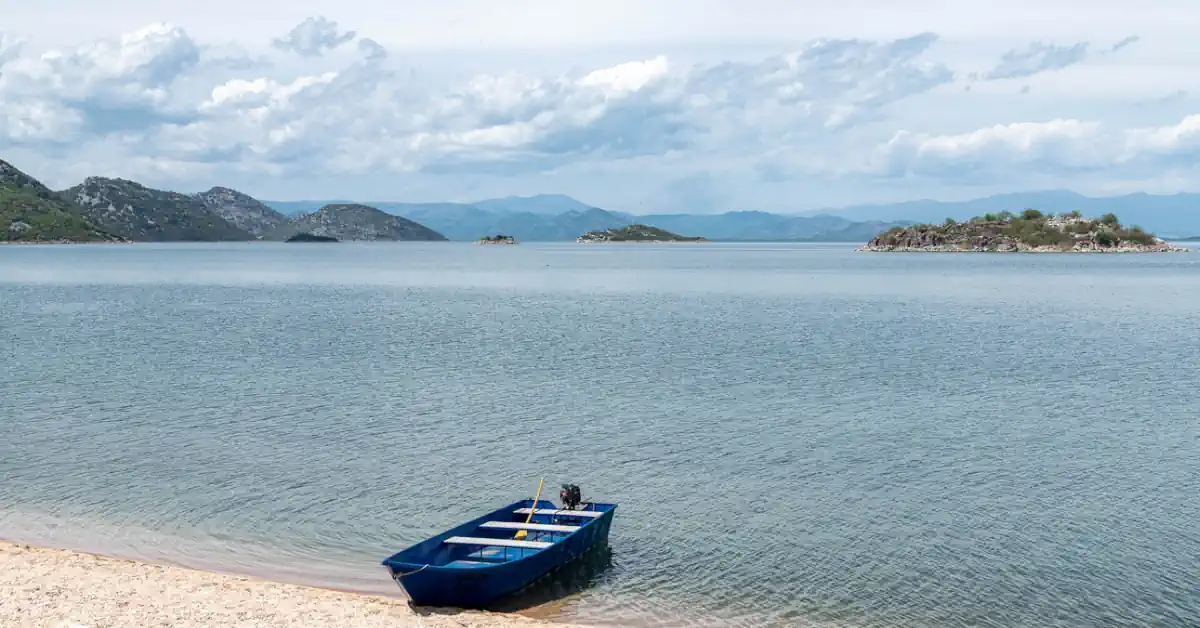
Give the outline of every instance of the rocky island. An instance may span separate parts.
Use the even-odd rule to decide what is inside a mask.
[[[580,243],[623,242],[654,243],[677,242],[707,242],[708,240],[702,237],[693,237],[683,236],[658,228],[642,224],[634,224],[619,228],[613,228],[602,231],[590,231],[575,240]]]
[[[516,240],[513,236],[505,235],[499,235],[493,236],[485,236],[474,242],[477,244],[516,244]]]
[[[286,239],[285,242],[290,243],[335,243],[340,241],[336,237],[316,235],[306,232],[301,232]]]
[[[942,225],[921,224],[904,227],[894,227],[878,235],[858,250],[876,252],[1076,252],[1080,253],[1169,252],[1185,252],[1189,249],[1173,246],[1137,226],[1125,227],[1115,215],[1110,213],[1094,219],[1086,218],[1076,211],[1059,215],[1047,215],[1036,209],[1026,209],[1020,214],[1004,212],[977,217],[965,222],[958,222],[948,218]]]

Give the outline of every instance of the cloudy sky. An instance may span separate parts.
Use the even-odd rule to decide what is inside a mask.
[[[1091,194],[1200,191],[1200,15],[1193,0],[1012,0],[1002,3],[967,0],[844,0],[834,3],[797,0],[465,0],[413,1],[215,0],[42,0],[7,3],[0,18],[0,156],[54,187],[67,187],[90,175],[117,176],[184,192],[225,184],[266,199],[469,200],[514,194],[565,193],[599,206],[630,211],[800,210],[857,203],[929,198],[962,199],[1003,191],[1068,188]]]

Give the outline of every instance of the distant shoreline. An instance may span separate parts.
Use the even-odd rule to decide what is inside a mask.
[[[70,245],[79,246],[102,245],[183,245],[228,244],[250,245],[261,244],[283,244],[287,242],[275,240],[171,240],[163,241],[0,241],[0,246],[59,246]],[[849,247],[864,248],[860,241],[842,240],[743,240],[711,239],[703,241],[627,241],[587,242],[583,244],[790,244],[845,245]],[[417,240],[346,240],[338,242],[344,244],[364,243],[381,244],[481,244],[472,240],[425,241]],[[929,249],[914,249],[907,251],[893,249],[887,252],[994,252],[992,251],[975,251],[959,249],[946,249],[942,251],[933,251]],[[528,240],[523,244],[577,244],[576,240]],[[1200,243],[1200,238],[1194,239],[1166,239],[1166,243]],[[1104,253],[1136,252],[1134,251],[1079,251],[1085,253],[1099,252]],[[1024,252],[1039,253],[1052,251],[1019,251]]]
[[[118,241],[0,241],[0,245],[44,246],[73,245],[166,245],[185,244],[189,245],[206,244],[239,244],[243,245],[264,244],[286,244],[281,240],[255,239],[257,240],[167,240],[155,241],[149,240],[116,242]],[[583,242],[587,244],[779,244],[825,244],[858,245],[859,241],[841,240],[742,240],[709,239],[705,240],[666,240]],[[496,243],[483,243],[472,240],[339,240],[340,244],[366,243],[389,244],[409,244],[413,243],[432,244],[498,244]],[[529,240],[511,244],[579,244],[574,238],[564,240]]]
[[[592,240],[576,241],[579,244],[603,244],[607,245],[616,244],[707,244],[712,242],[707,240],[610,240],[606,241]]]
[[[13,245],[28,246],[43,245],[48,246],[52,245],[56,246],[67,245],[123,245],[138,244],[138,242],[132,241],[118,241],[106,240],[84,241],[69,240],[49,241],[0,240],[0,245]]]
[[[1131,247],[1104,249],[1065,250],[1054,248],[1035,248],[1020,250],[1003,250],[967,249],[952,247],[875,247],[865,246],[855,250],[862,252],[915,253],[950,253],[973,254],[1016,254],[1049,255],[1120,255],[1163,253],[1188,253],[1189,249],[1178,247],[1167,249],[1143,249]]]

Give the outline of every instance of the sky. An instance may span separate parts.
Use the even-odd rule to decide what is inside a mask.
[[[1092,1],[844,0],[836,3],[774,0],[589,0],[289,1],[0,0],[0,156],[57,190],[94,176],[123,177],[154,187],[194,193],[221,184],[269,200],[468,201],[508,195],[567,194],[600,207],[635,212],[791,211],[924,198],[958,200],[1011,191],[1069,189],[1092,195],[1200,191],[1200,15],[1193,0]]]

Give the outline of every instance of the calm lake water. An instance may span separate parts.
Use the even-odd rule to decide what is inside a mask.
[[[617,501],[610,562],[581,592],[523,611],[539,617],[640,626],[1030,627],[1200,626],[1200,254],[1126,256],[862,254],[845,245],[582,246],[573,244],[501,246],[414,243],[318,245],[263,244],[0,247],[0,537],[363,591],[397,593],[378,561],[404,546],[534,491],[542,475],[555,496],[560,482],[581,484],[585,498]]]

